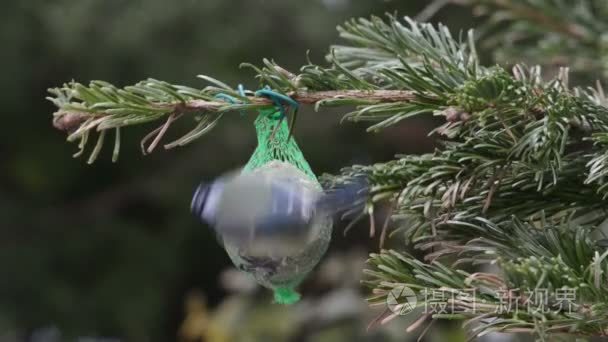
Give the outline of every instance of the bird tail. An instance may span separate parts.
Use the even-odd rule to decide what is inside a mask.
[[[369,183],[366,176],[358,176],[337,184],[333,185],[328,188],[317,202],[317,210],[330,213],[332,215],[341,215],[347,218],[350,213],[357,213],[364,209],[370,190]]]

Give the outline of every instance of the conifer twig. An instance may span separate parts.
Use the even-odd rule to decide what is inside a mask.
[[[390,90],[343,90],[339,91],[297,92],[289,92],[286,94],[301,104],[314,105],[321,101],[336,100],[343,100],[362,101],[374,103],[408,102],[416,99],[416,95],[413,91]],[[204,112],[217,112],[226,107],[226,102],[201,100],[189,100],[185,102],[165,103],[154,104],[159,109],[163,109],[170,113],[178,114]],[[87,113],[82,111],[61,109],[54,113],[54,119],[53,124],[56,129],[63,131],[70,131],[77,127],[90,118],[101,118],[111,113],[102,111]],[[252,96],[247,98],[244,102],[254,106],[273,106],[272,100],[265,98]]]

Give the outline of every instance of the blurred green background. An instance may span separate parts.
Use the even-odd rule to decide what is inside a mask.
[[[386,340],[404,334],[405,323],[395,323],[396,334],[389,331],[364,332],[374,315],[364,302],[365,291],[357,286],[367,252],[378,250],[378,239],[369,240],[365,221],[344,238],[340,224],[336,227],[333,241],[325,261],[303,286],[304,302],[289,308],[273,306],[267,292],[253,289],[246,280],[229,271],[231,264],[211,232],[189,214],[189,203],[195,185],[245,163],[256,144],[251,115],[242,119],[238,114],[222,122],[214,131],[187,147],[142,156],[138,141],[156,125],[123,129],[123,147],[118,164],[111,164],[109,146],[95,164],[89,167],[83,159],[72,159],[76,146],[65,142],[66,135],[51,127],[52,104],[45,100],[46,89],[74,79],[84,83],[97,78],[122,86],[150,77],[192,86],[206,86],[194,76],[204,73],[234,85],[242,83],[251,88],[258,87],[251,71],[237,68],[242,61],[260,63],[263,57],[271,58],[294,72],[305,62],[308,49],[313,60],[321,63],[331,44],[339,41],[334,27],[352,17],[396,12],[400,15],[416,15],[427,1],[333,0],[288,1],[284,0],[77,0],[27,0],[3,2],[0,14],[2,128],[0,138],[0,341],[64,341],[83,337],[111,341],[151,341],[196,340],[196,330],[208,340],[281,341],[321,341]],[[295,136],[316,173],[335,172],[342,166],[388,160],[396,153],[418,153],[432,149],[434,143],[425,136],[432,121],[417,119],[378,134],[365,133],[365,126],[338,122],[347,109],[317,113],[307,110],[300,114]],[[467,8],[447,7],[434,18],[457,30],[473,24]],[[176,137],[189,127],[185,119],[168,135]],[[345,315],[336,314],[335,308],[344,308]],[[325,319],[321,312],[338,316]]]

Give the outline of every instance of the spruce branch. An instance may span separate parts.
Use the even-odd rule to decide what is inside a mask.
[[[477,14],[487,15],[488,19],[483,30],[487,32],[483,38],[484,44],[501,61],[510,62],[516,60],[551,66],[559,66],[568,65],[575,71],[588,74],[580,74],[581,79],[597,71],[607,74],[606,61],[606,33],[608,29],[605,19],[608,14],[608,7],[604,0],[575,1],[533,0],[453,0],[454,3],[472,6]]]
[[[300,74],[295,75],[273,62],[265,59],[261,68],[251,64],[243,64],[256,71],[261,84],[288,95],[303,104],[314,104],[316,109],[326,106],[358,105],[357,110],[345,115],[346,119],[354,121],[380,121],[369,129],[376,130],[396,123],[413,115],[428,113],[440,108],[447,100],[446,92],[451,92],[466,80],[474,77],[478,74],[476,57],[470,39],[468,44],[458,43],[444,26],[436,28],[428,24],[419,24],[407,19],[408,27],[394,19],[388,24],[377,18],[347,24],[348,38],[361,42],[366,41],[361,37],[371,35],[367,39],[383,37],[382,47],[393,54],[392,58],[398,63],[398,68],[384,68],[371,75],[361,67],[354,71],[347,65],[357,57],[343,54],[348,47],[333,47],[330,67],[317,66],[311,62],[301,68]],[[59,109],[54,115],[54,127],[69,131],[68,141],[80,140],[78,156],[82,154],[91,133],[165,119],[165,123],[155,131],[161,138],[174,121],[189,113],[198,122],[193,130],[174,142],[165,145],[166,149],[185,145],[205,134],[217,124],[222,114],[231,111],[244,111],[273,106],[271,100],[255,97],[253,93],[244,94],[220,81],[207,76],[198,76],[213,85],[200,89],[150,79],[122,89],[103,81],[93,81],[87,86],[74,82],[49,90],[53,96],[49,98]],[[89,160],[94,161],[104,141],[100,138]],[[143,147],[144,154],[153,149]],[[226,96],[233,100],[225,101]]]
[[[450,260],[449,256],[457,256],[455,265],[467,262],[497,262],[509,271],[526,269],[527,284],[510,273],[506,279],[516,286],[543,283],[552,269],[557,278],[569,274],[570,283],[547,283],[557,288],[564,285],[579,289],[591,289],[598,296],[578,301],[580,312],[557,319],[542,317],[498,317],[488,312],[461,316],[460,311],[452,316],[431,315],[435,318],[470,318],[474,320],[489,319],[484,326],[501,330],[534,332],[541,337],[548,333],[565,332],[595,335],[605,335],[605,300],[597,282],[605,265],[598,266],[598,260],[604,260],[602,248],[588,241],[589,236],[606,217],[605,195],[606,158],[604,150],[607,110],[602,88],[569,88],[568,69],[562,69],[554,79],[544,80],[539,67],[527,68],[516,65],[510,73],[500,67],[486,68],[477,65],[474,73],[464,73],[457,67],[453,87],[440,88],[440,82],[433,82],[448,69],[437,63],[427,63],[422,69],[417,59],[397,64],[384,63],[377,72],[391,77],[387,84],[398,84],[405,77],[418,77],[416,83],[400,83],[403,87],[441,95],[433,102],[433,113],[445,116],[447,123],[433,131],[446,137],[445,145],[434,153],[420,156],[402,156],[394,161],[368,166],[354,166],[343,170],[342,175],[324,178],[328,184],[363,176],[370,180],[370,196],[365,213],[377,203],[388,200],[393,204],[392,218],[406,233],[407,240],[426,253],[425,259],[435,264],[435,260]],[[374,291],[385,304],[387,290],[401,285],[441,289],[452,285],[414,282],[407,279],[454,279],[457,275],[440,268],[428,275],[420,275],[420,268],[407,268],[401,273],[390,271],[391,261],[381,257],[377,266],[385,273],[372,273]],[[354,70],[364,69],[361,75],[372,74],[369,59],[363,64],[352,63]],[[406,264],[424,265],[411,256],[402,254],[397,259]],[[573,228],[569,232],[550,228],[557,224]],[[498,330],[473,330],[477,336]],[[546,275],[534,270],[547,268]]]
[[[276,105],[269,99],[255,96],[239,96],[235,90],[210,87],[200,90],[170,84],[155,80],[146,80],[135,85],[119,89],[112,85],[98,81],[92,81],[88,87],[74,82],[52,90],[56,97],[50,98],[60,109],[54,113],[53,125],[58,129],[69,133],[68,141],[80,140],[81,151],[86,144],[89,134],[95,131],[104,132],[109,129],[118,129],[122,127],[166,119],[165,123],[142,140],[142,152],[151,153],[171,124],[188,114],[198,121],[195,129],[174,142],[163,145],[167,149],[186,144],[201,136],[215,126],[224,112],[269,108]],[[368,90],[291,91],[286,94],[300,103],[321,106],[328,106],[334,104],[369,104],[402,103],[414,100],[417,96],[410,91],[376,89]],[[240,103],[229,103],[217,98],[217,94],[227,94],[235,98]],[[145,143],[154,137],[154,141],[146,148]],[[89,161],[94,161],[96,154]]]
[[[325,102],[342,100],[346,102],[392,103],[399,102],[407,102],[416,99],[416,95],[412,91],[381,90],[369,91],[354,90],[303,92],[289,92],[285,94],[302,104],[316,105],[320,102]],[[205,112],[218,113],[243,109],[250,109],[267,108],[275,106],[271,99],[261,97],[249,96],[242,99],[243,103],[236,105],[227,103],[218,99],[210,100],[190,99],[183,102],[166,102],[150,103],[151,107],[147,108],[152,112],[157,109],[167,115],[177,115],[181,114]],[[61,109],[54,113],[53,125],[59,130],[68,132],[73,130],[92,117],[96,118],[109,117],[121,112],[107,109],[98,106],[90,111],[70,109]],[[76,86],[80,89],[81,85],[66,85],[65,88],[70,87],[75,97],[78,97]],[[136,124],[140,122],[126,121],[122,125]],[[90,91],[96,81],[89,86]],[[105,124],[101,129],[109,128]],[[108,101],[106,107],[112,106]],[[120,102],[114,103],[117,107]],[[126,105],[125,112],[129,111]]]
[[[501,276],[487,273],[470,273],[452,268],[438,262],[428,264],[418,261],[410,255],[391,250],[371,255],[368,261],[369,267],[365,272],[368,278],[364,283],[374,290],[369,300],[372,305],[386,305],[387,297],[404,301],[393,305],[394,312],[388,311],[380,322],[385,323],[399,316],[399,305],[405,305],[406,298],[395,296],[405,286],[414,291],[417,298],[417,307],[424,312],[420,319],[451,319],[464,320],[463,326],[468,327],[472,337],[480,337],[493,332],[525,332],[538,335],[543,341],[550,334],[574,334],[584,336],[602,336],[606,334],[608,308],[605,303],[606,289],[593,292],[593,280],[605,281],[605,270],[608,265],[605,261],[605,255],[595,255],[583,272],[571,268],[560,258],[532,257],[507,260],[500,259],[499,263],[505,274]],[[565,302],[560,293],[565,288],[578,290],[575,303]],[[542,308],[534,307],[538,289],[543,289]],[[415,330],[422,324],[417,320],[407,331]],[[517,306],[518,310],[507,310],[507,306],[513,307]],[[544,275],[539,282],[539,273]]]
[[[482,66],[478,61],[471,30],[466,41],[455,40],[446,27],[417,23],[407,18],[403,23],[392,16],[385,20],[377,18],[351,20],[338,29],[347,43],[331,47],[327,66],[308,62],[295,75],[268,59],[260,66],[245,64],[254,70],[261,84],[315,107],[354,105],[355,109],[343,117],[348,120],[372,122],[369,131],[376,131],[417,115],[444,116],[445,122],[430,133],[441,136],[441,146],[431,154],[399,156],[388,162],[364,166],[356,165],[343,169],[340,175],[323,177],[324,184],[347,183],[364,176],[369,182],[369,196],[354,203],[344,216],[370,214],[380,202],[391,202],[391,221],[412,245],[424,252],[424,262],[402,252],[387,251],[371,256],[366,284],[373,288],[372,303],[385,303],[389,292],[399,286],[412,287],[420,297],[421,289],[450,290],[455,309],[447,313],[421,315],[422,319],[466,319],[474,337],[495,331],[532,332],[543,338],[550,333],[570,333],[584,335],[606,335],[608,252],[591,237],[607,217],[608,179],[608,108],[602,87],[571,88],[568,69],[562,67],[553,78],[542,75],[541,68],[516,65],[510,70],[500,66]],[[59,111],[55,115],[55,125],[70,132],[69,140],[80,140],[81,154],[92,132],[101,132],[89,160],[93,161],[103,145],[106,130],[161,120],[163,124],[144,139],[144,152],[153,151],[174,121],[190,116],[198,122],[193,130],[166,148],[187,144],[212,129],[225,113],[267,108],[276,104],[251,92],[242,93],[218,80],[201,76],[213,85],[199,89],[150,80],[122,89],[96,80],[87,87],[75,82],[51,91]],[[526,289],[554,289],[573,288],[581,295],[574,300],[572,312],[560,309],[557,297],[550,298],[551,313],[496,312],[506,296],[516,295],[526,300]],[[455,267],[464,263],[497,263],[502,274],[468,273]],[[472,300],[481,299],[481,311],[472,311]],[[465,289],[474,288],[481,297],[471,297]],[[421,305],[430,303],[427,298],[419,298]],[[533,4],[525,0],[519,0],[517,4]],[[554,19],[554,12],[544,13]]]

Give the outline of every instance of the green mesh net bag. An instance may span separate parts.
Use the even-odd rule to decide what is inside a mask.
[[[331,238],[332,222],[331,217],[321,217],[312,218],[306,243],[281,252],[279,256],[273,256],[273,268],[246,266],[250,253],[237,245],[225,244],[225,249],[236,267],[252,275],[258,283],[274,291],[274,299],[276,303],[285,304],[291,304],[297,302],[301,296],[294,290],[316,265],[326,251]],[[315,191],[321,194],[322,190],[317,179],[294,139],[290,137],[289,129],[286,121],[276,119],[276,109],[262,110],[255,121],[255,126],[257,133],[258,145],[242,172],[261,177],[269,177],[295,182],[307,191]]]

